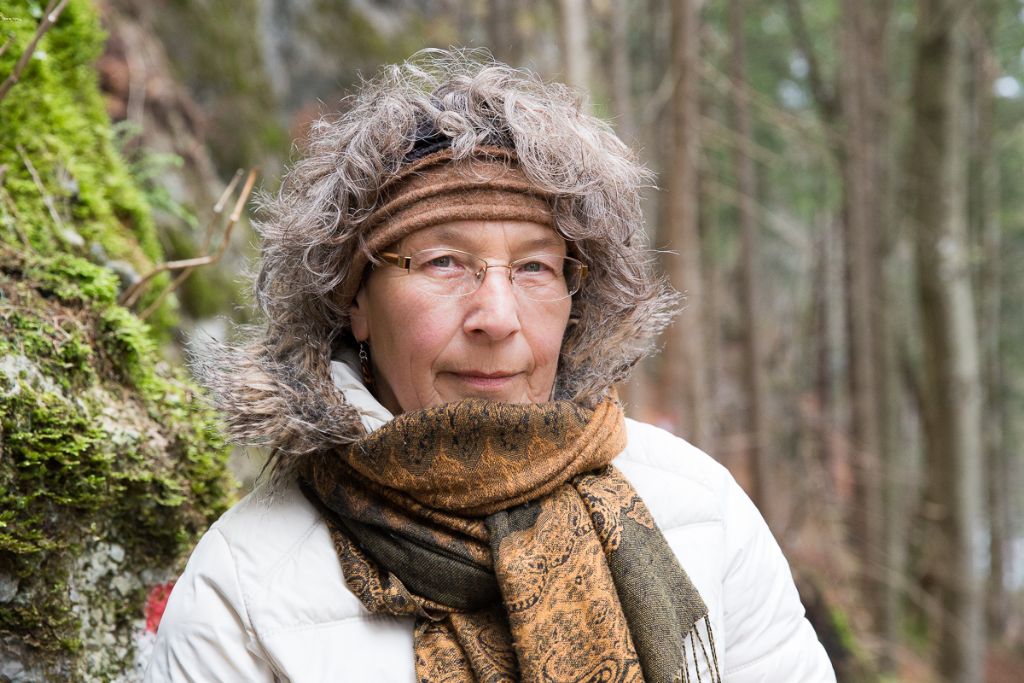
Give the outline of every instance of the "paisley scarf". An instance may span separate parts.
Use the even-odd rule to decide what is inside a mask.
[[[343,450],[311,459],[302,475],[303,492],[317,505],[329,524],[348,587],[372,613],[415,616],[414,651],[417,682],[610,681],[620,682],[721,681],[706,606],[630,483],[609,463],[626,445],[625,425],[619,404],[608,399],[592,411],[569,402],[509,404],[472,399],[403,414]]]

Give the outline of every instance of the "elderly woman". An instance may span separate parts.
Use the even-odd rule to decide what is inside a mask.
[[[460,55],[430,53],[368,82],[342,119],[313,126],[310,154],[290,171],[278,195],[263,202],[263,260],[255,288],[268,326],[249,347],[223,350],[202,367],[235,437],[271,447],[271,480],[234,507],[201,540],[170,596],[148,675],[150,681],[747,681],[834,681],[833,671],[804,614],[786,562],[758,512],[725,470],[697,449],[658,428],[626,419],[611,386],[626,377],[676,311],[676,295],[651,273],[637,191],[648,174],[602,121],[585,114],[571,91],[501,65],[477,63]]]

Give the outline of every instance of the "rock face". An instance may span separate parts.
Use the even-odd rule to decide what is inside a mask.
[[[41,40],[21,79],[0,103],[0,681],[138,681],[168,590],[195,538],[228,506],[234,488],[224,468],[227,454],[212,413],[181,370],[163,362],[158,345],[174,328],[173,296],[145,324],[115,300],[131,273],[145,273],[163,259],[146,199],[119,153],[96,83],[95,62],[104,40],[92,7],[84,0],[72,0],[54,28]],[[32,4],[4,8],[4,27],[14,32],[12,44],[0,58],[0,79],[6,78],[36,29]]]

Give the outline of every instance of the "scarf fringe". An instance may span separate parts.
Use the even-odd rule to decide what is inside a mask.
[[[714,637],[709,616],[705,616],[701,621],[697,622],[685,637],[683,646],[684,666],[673,678],[672,683],[722,683]],[[703,671],[707,676],[702,676]]]

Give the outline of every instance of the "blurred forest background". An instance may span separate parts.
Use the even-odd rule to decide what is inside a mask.
[[[580,87],[586,108],[607,120],[659,176],[645,198],[650,238],[673,285],[688,296],[686,308],[664,339],[663,350],[620,389],[630,415],[660,424],[693,441],[728,466],[759,505],[788,555],[807,607],[843,681],[1024,681],[1024,206],[1024,0],[403,0],[74,0],[31,54],[23,79],[0,98],[24,98],[65,23],[97,12],[106,35],[84,67],[97,82],[112,125],[109,139],[141,197],[156,243],[137,255],[96,252],[88,233],[74,240],[76,177],[61,170],[59,145],[19,136],[14,105],[0,100],[0,220],[7,276],[24,276],[23,253],[63,251],[118,273],[123,289],[160,262],[184,260],[131,307],[172,367],[183,364],[180,346],[187,336],[230,336],[232,322],[252,322],[245,266],[257,251],[243,216],[216,265],[187,260],[218,252],[222,233],[207,235],[219,198],[239,195],[238,169],[260,168],[258,186],[272,192],[314,117],[344,110],[344,95],[363,77],[424,47],[485,47],[501,60]],[[46,12],[66,3],[0,1],[1,78],[10,75]],[[259,468],[259,454],[233,454],[233,471],[248,487]]]

